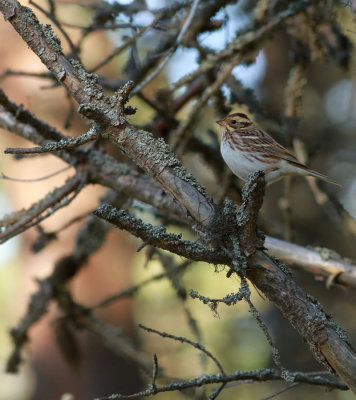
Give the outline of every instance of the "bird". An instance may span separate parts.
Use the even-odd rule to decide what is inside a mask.
[[[251,173],[261,170],[265,173],[265,180],[267,184],[273,183],[286,176],[291,175],[311,176],[339,186],[341,185],[327,176],[311,169],[298,160],[284,147],[264,131],[254,124],[246,114],[238,112],[229,115],[225,118],[215,122],[219,125],[222,136],[220,148],[223,159],[235,176],[245,181],[247,181]]]

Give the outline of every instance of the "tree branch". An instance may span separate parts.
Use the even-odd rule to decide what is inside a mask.
[[[356,265],[349,260],[341,258],[338,254],[328,249],[311,249],[268,236],[266,236],[265,245],[269,254],[279,258],[284,262],[294,268],[303,270],[314,275],[318,278],[322,278],[330,285],[333,283],[348,286],[346,287],[356,288]]]

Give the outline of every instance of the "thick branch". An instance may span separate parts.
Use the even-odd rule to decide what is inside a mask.
[[[356,265],[349,260],[345,260],[330,250],[328,249],[311,249],[268,236],[266,236],[265,245],[269,254],[279,258],[294,268],[301,269],[318,277],[324,278],[329,284],[333,283],[337,283],[356,288]]]
[[[138,130],[132,127],[128,127],[121,131],[117,129],[107,129],[104,136],[114,144],[120,147],[123,152],[141,168],[161,183],[163,187],[173,195],[187,210],[194,219],[206,226],[213,224],[216,220],[218,211],[216,205],[207,199],[204,189],[199,185],[192,175],[188,173],[181,163],[171,152],[167,144],[161,139],[156,140],[149,132]]]
[[[239,240],[247,256],[254,254],[256,250],[263,247],[264,238],[260,238],[257,233],[257,223],[259,212],[263,202],[265,185],[264,174],[262,171],[258,171],[251,179],[251,185],[245,185],[242,194],[242,202],[238,214],[239,236]]]
[[[123,210],[119,210],[108,204],[102,204],[93,214],[124,230],[128,231],[133,235],[141,239],[148,244],[163,249],[192,260],[203,261],[214,264],[225,264],[229,262],[229,257],[223,253],[207,247],[199,243],[185,240],[181,240],[180,235],[171,234],[166,232],[165,228],[160,226],[154,226],[150,224],[146,224],[130,215]]]
[[[322,309],[320,304],[312,297],[304,293],[291,276],[289,272],[285,271],[283,267],[276,264],[271,264],[269,259],[265,259],[265,263],[276,268],[265,269],[257,268],[250,269],[247,274],[248,278],[277,306],[288,319],[293,326],[306,341],[309,344],[314,355],[319,361],[330,366],[332,370],[336,371],[353,392],[356,393],[356,361],[355,352],[347,341],[346,333],[341,330]],[[264,264],[263,258],[260,258],[259,264]],[[261,253],[257,256],[261,257]]]

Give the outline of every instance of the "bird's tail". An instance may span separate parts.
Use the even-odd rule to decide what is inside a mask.
[[[308,169],[307,171],[309,176],[310,175],[313,176],[317,178],[325,181],[340,187],[342,186],[341,184],[333,180],[327,176],[316,171]]]

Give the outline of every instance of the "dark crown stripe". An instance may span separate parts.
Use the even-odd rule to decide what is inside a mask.
[[[227,117],[231,118],[229,117],[239,117],[245,119],[249,121],[249,117],[246,114],[242,113],[232,113],[234,114],[231,114]]]

